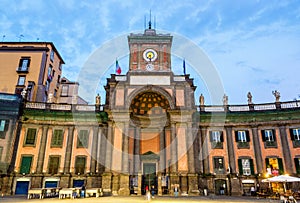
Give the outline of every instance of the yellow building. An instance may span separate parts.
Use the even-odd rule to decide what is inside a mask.
[[[60,81],[62,70],[62,65],[64,61],[52,42],[0,42],[0,66],[1,70],[0,79],[0,93],[21,94],[24,89],[25,88],[27,101],[45,102],[50,99],[54,102],[56,102],[58,94]]]

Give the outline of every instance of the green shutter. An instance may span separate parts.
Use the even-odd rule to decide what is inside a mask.
[[[220,131],[220,141],[223,142],[224,142],[223,131]]]
[[[209,136],[210,142],[213,142],[213,138],[212,131],[209,131]]]
[[[293,142],[295,137],[293,131],[295,129],[291,129],[289,130],[290,132],[290,137]]]
[[[242,159],[238,159],[238,163],[239,173],[241,175],[243,175],[243,168],[242,163]]]
[[[250,165],[251,175],[254,175],[254,168],[253,159],[249,159]]]
[[[263,142],[267,141],[266,140],[265,134],[265,130],[262,130],[261,133]]]
[[[295,165],[296,169],[296,173],[299,174],[300,174],[300,167],[299,162],[299,158],[294,158]]]
[[[238,142],[238,131],[235,131],[235,141]]]
[[[248,130],[244,132],[246,132],[246,141],[249,142],[250,142],[250,138],[249,131]]]
[[[282,158],[278,158],[277,161],[278,159],[279,170],[279,174],[283,174],[284,172],[283,165]]]
[[[269,166],[269,158],[265,158],[266,168],[266,170]]]
[[[26,173],[24,174],[29,174],[30,172],[32,157],[30,156],[31,157],[27,156],[23,156],[25,157],[22,157],[21,167],[20,170],[20,174]]]

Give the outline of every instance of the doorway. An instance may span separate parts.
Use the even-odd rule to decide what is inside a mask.
[[[227,195],[227,187],[226,180],[222,179],[217,179],[219,180],[215,180],[215,194],[218,195]]]
[[[145,194],[146,192],[146,190],[150,190],[153,185],[154,187],[156,192],[155,192],[157,195],[157,185],[156,168],[156,163],[143,163],[143,170],[142,187],[142,194]]]

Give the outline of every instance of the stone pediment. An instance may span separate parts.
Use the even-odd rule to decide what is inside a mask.
[[[159,155],[158,155],[151,151],[149,151],[141,155],[141,159],[142,161],[149,160],[157,160],[157,162],[160,158]]]

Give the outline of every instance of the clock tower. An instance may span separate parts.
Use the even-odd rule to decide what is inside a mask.
[[[155,29],[151,29],[151,23],[149,23],[149,28],[145,30],[143,34],[130,34],[128,37],[128,42],[130,51],[129,64],[129,71],[134,72],[140,72],[138,71],[147,72],[166,72],[171,71],[171,56],[170,54],[172,42],[172,36],[169,34],[157,34]]]
[[[171,190],[171,185],[180,183],[181,191],[190,194],[198,189],[197,174],[195,170],[194,150],[192,114],[196,111],[194,100],[194,92],[196,88],[189,75],[175,75],[171,69],[171,49],[173,37],[169,34],[157,34],[155,29],[151,29],[151,21],[149,27],[139,34],[131,33],[128,37],[129,53],[129,71],[123,75],[112,74],[107,80],[106,91],[106,101],[105,110],[108,114],[107,139],[109,143],[105,159],[105,174],[102,178],[102,190],[110,191],[114,194],[127,195],[133,192],[140,195],[145,193],[145,188],[155,186],[158,195],[162,195],[165,191]],[[136,188],[130,192],[129,188]]]

